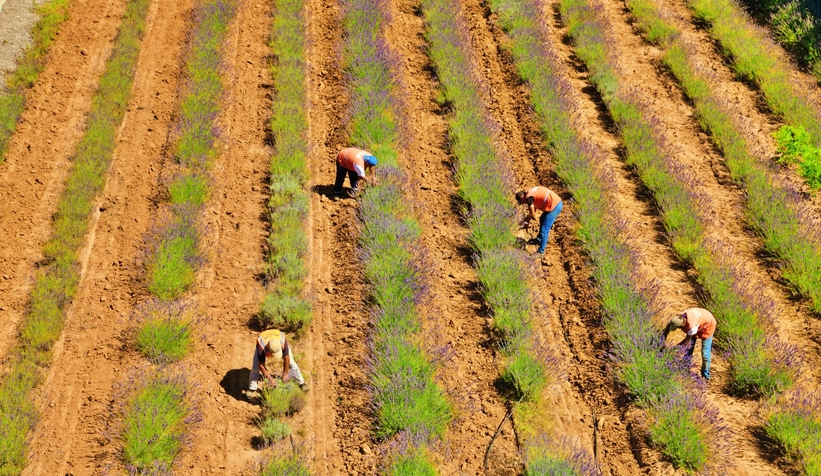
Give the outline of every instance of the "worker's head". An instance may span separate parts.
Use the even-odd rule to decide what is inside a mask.
[[[515,198],[517,202],[517,203],[522,204],[524,203],[526,195],[526,191],[520,191],[515,194]]]
[[[375,156],[371,155],[364,155],[363,159],[367,167],[368,166],[372,167],[376,165],[377,165],[378,162]]]
[[[676,315],[671,318],[670,322],[675,328],[679,328],[683,326],[684,320],[681,315]]]
[[[272,357],[278,359],[282,358],[282,353],[283,353],[281,345],[279,348],[275,353],[271,348],[270,343],[266,346],[266,356],[268,357]]]

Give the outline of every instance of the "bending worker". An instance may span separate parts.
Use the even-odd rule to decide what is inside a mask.
[[[679,328],[686,334],[684,339],[676,345],[687,345],[686,353],[689,360],[691,363],[697,338],[702,340],[702,357],[701,376],[705,379],[710,380],[711,351],[713,336],[717,325],[717,321],[711,312],[701,308],[691,308],[672,318],[665,329],[663,336],[665,340],[670,332]]]
[[[336,176],[334,188],[334,201],[339,200],[346,173],[348,175],[352,193],[356,193],[358,189],[357,185],[360,179],[365,180],[368,184],[375,183],[375,178],[372,171],[370,177],[367,176],[367,172],[377,165],[377,160],[370,152],[356,148],[351,147],[342,149],[338,154],[337,159]]]
[[[307,390],[307,385],[293,357],[293,349],[281,331],[273,329],[262,332],[256,340],[256,345],[250,377],[249,391],[257,391],[260,372],[274,387],[278,385],[265,364],[268,357],[283,360],[281,381],[286,382],[292,377],[303,390]]]
[[[558,194],[545,187],[538,186],[526,191],[519,191],[515,196],[517,202],[521,205],[527,205],[528,209],[528,215],[520,222],[523,226],[535,218],[535,209],[541,210],[540,223],[540,229],[536,238],[529,240],[527,244],[539,244],[537,253],[544,253],[548,240],[550,230],[553,224],[563,207],[563,203]]]

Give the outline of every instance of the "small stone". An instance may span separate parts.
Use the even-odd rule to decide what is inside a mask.
[[[105,296],[101,296],[100,298],[100,302],[106,302],[106,300],[107,300]]]
[[[361,453],[365,455],[370,455],[372,452],[371,448],[366,444],[365,444],[360,447],[360,449]]]

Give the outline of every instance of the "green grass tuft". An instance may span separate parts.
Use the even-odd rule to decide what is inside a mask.
[[[283,439],[290,435],[292,431],[290,426],[274,417],[269,416],[262,419],[259,425],[261,432],[261,437],[264,443],[270,444]]]

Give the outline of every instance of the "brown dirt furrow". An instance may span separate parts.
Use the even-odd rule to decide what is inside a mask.
[[[190,25],[192,1],[157,1],[151,5],[130,104],[123,123],[105,191],[101,197],[84,256],[84,276],[74,303],[68,311],[63,335],[55,347],[53,363],[44,386],[42,419],[32,437],[30,463],[24,475],[54,474],[97,475],[117,459],[116,448],[107,439],[105,434],[111,404],[118,385],[128,383],[129,375],[124,369],[143,361],[130,346],[128,333],[134,307],[147,298],[136,263],[142,252],[142,240],[150,226],[160,191],[159,182],[169,135],[173,131],[185,33]]]
[[[642,470],[630,437],[631,418],[624,393],[615,380],[607,362],[608,339],[600,324],[600,307],[590,280],[590,271],[575,236],[575,227],[572,217],[572,203],[567,203],[551,234],[551,240],[541,266],[544,277],[533,274],[540,284],[536,292],[549,309],[540,326],[542,333],[565,357],[569,384],[557,392],[557,405],[566,402],[564,407],[553,408],[553,419],[561,434],[579,437],[582,444],[592,450],[595,440],[598,462],[605,474],[638,474]],[[464,3],[477,55],[477,61],[485,72],[485,79],[489,85],[491,110],[501,127],[500,138],[509,154],[509,166],[515,170],[519,187],[524,188],[538,184],[548,186],[567,198],[568,193],[556,175],[551,160],[545,150],[537,122],[529,105],[529,92],[517,75],[512,58],[504,49],[504,35],[498,27],[498,19],[490,13],[485,3],[475,0]],[[528,246],[528,251],[535,251],[535,247]]]
[[[255,345],[254,340],[260,329],[249,327],[265,294],[260,276],[268,230],[266,208],[266,177],[272,150],[270,146],[270,128],[272,79],[269,68],[271,50],[268,46],[273,19],[272,1],[244,0],[237,3],[236,12],[223,51],[226,94],[217,127],[220,132],[221,151],[213,169],[214,191],[204,213],[209,251],[209,263],[200,273],[191,298],[208,318],[203,330],[205,337],[190,362],[193,366],[190,377],[201,386],[202,422],[194,434],[191,450],[184,455],[179,464],[185,474],[194,475],[239,474],[257,455],[259,430],[253,420],[261,412],[258,404],[245,396]],[[302,351],[300,342],[292,340],[296,351]],[[301,366],[306,375],[309,368]]]
[[[70,18],[61,26],[60,35],[51,48],[48,62],[37,83],[28,94],[27,105],[15,134],[10,141],[5,163],[0,170],[0,240],[3,244],[0,254],[0,314],[2,318],[0,333],[0,356],[4,356],[15,340],[17,324],[25,312],[37,264],[42,258],[42,247],[52,234],[52,214],[63,191],[75,146],[82,135],[92,96],[96,89],[124,11],[124,2],[112,0],[91,0],[71,3]]]
[[[448,432],[439,467],[440,474],[482,474],[485,449],[507,410],[507,403],[495,385],[500,373],[496,363],[498,342],[493,335],[488,314],[484,306],[476,274],[471,265],[471,252],[467,239],[467,230],[454,206],[458,199],[452,171],[453,159],[449,154],[447,143],[447,113],[435,101],[439,88],[428,57],[425,53],[424,22],[419,13],[419,3],[415,0],[397,0],[391,3],[391,20],[385,31],[389,44],[400,59],[397,70],[403,90],[404,115],[408,118],[405,131],[408,138],[405,150],[400,158],[406,172],[416,186],[412,196],[423,207],[420,211],[423,230],[421,241],[428,251],[433,264],[429,277],[432,297],[430,306],[425,312],[427,333],[434,335],[437,345],[447,345],[452,353],[451,359],[440,369],[439,378],[453,398],[458,410],[457,419]],[[515,434],[508,424],[495,442],[491,454],[491,475],[516,474],[520,466]]]
[[[369,315],[364,301],[367,295],[357,250],[356,202],[346,197],[339,202],[330,201],[335,174],[335,160],[337,151],[348,146],[348,132],[345,126],[348,105],[345,78],[340,66],[343,28],[340,3],[330,0],[308,0],[306,4],[308,32],[308,80],[310,166],[311,177],[310,266],[309,283],[315,297],[313,322],[306,341],[308,367],[312,369],[313,384],[304,421],[311,439],[310,452],[314,460],[313,475],[374,474],[379,457],[372,436],[373,419],[366,387],[368,380],[366,365]]]

